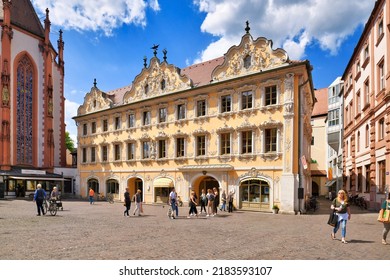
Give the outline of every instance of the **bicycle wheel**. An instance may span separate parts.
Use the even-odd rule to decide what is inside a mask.
[[[48,202],[45,200],[44,199],[43,205],[45,213],[45,215],[48,211]]]
[[[110,204],[114,203],[113,195],[111,194],[107,194],[107,200]]]
[[[57,207],[55,203],[51,203],[49,206],[49,211],[52,216],[55,216],[57,212]]]

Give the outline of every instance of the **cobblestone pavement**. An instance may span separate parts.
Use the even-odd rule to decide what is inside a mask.
[[[313,214],[299,215],[278,214],[237,211],[233,213],[220,212],[214,217],[187,218],[188,207],[179,207],[179,219],[171,220],[166,216],[167,206],[144,205],[144,215],[124,217],[122,203],[97,202],[92,206],[86,201],[63,201],[64,211],[58,211],[56,216],[36,216],[36,206],[32,201],[20,200],[0,200],[0,235],[2,239],[0,250],[0,260],[105,260],[109,259],[118,260],[136,259],[140,260],[167,259],[189,260],[211,259],[228,260],[241,259],[333,260],[337,259],[356,260],[377,260],[390,259],[390,245],[381,245],[382,224],[376,221],[377,213],[352,209],[352,218],[347,225],[347,244],[340,243],[340,231],[335,241],[330,238],[331,227],[327,223],[330,202],[322,201],[320,210]]]

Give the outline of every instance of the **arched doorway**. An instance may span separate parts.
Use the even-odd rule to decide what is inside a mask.
[[[143,183],[142,179],[134,177],[135,178],[132,178],[128,179],[127,184],[128,189],[129,187],[129,193],[131,198],[137,191],[139,188],[141,191],[141,196],[143,199]]]
[[[117,199],[119,198],[119,184],[117,180],[113,179],[108,179],[106,183],[106,190],[107,194],[109,193],[113,194],[114,198]]]
[[[87,183],[88,187],[86,191],[87,191],[87,197],[89,194],[89,189],[92,188],[97,195],[99,192],[99,183],[97,179],[89,179]]]
[[[247,179],[240,182],[239,193],[239,208],[243,209],[258,210],[270,210],[270,188],[269,183],[263,180],[257,179]]]
[[[219,191],[219,182],[214,178],[210,176],[202,176],[204,177],[200,177],[197,181],[194,182],[194,188],[193,188],[198,198],[199,198],[201,193],[202,189],[205,189],[206,192],[206,194],[208,189],[213,189],[214,187],[218,189],[218,193]],[[196,187],[197,186],[199,187]]]

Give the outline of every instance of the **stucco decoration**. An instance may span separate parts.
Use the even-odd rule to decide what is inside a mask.
[[[191,79],[184,75],[180,75],[180,69],[171,64],[169,64],[164,60],[161,64],[157,57],[153,57],[150,61],[149,67],[143,69],[141,73],[137,76],[133,82],[133,86],[130,91],[126,92],[123,99],[124,103],[130,103],[135,101],[142,100],[160,95],[166,94],[191,88],[193,84]]]
[[[261,71],[265,71],[271,69],[287,65],[289,62],[288,54],[284,50],[279,48],[275,50],[272,49],[272,41],[262,37],[258,38],[254,42],[251,34],[247,34],[242,37],[241,43],[237,46],[231,47],[225,55],[224,63],[221,65],[215,68],[212,74],[212,80],[215,82],[221,81]]]
[[[90,92],[85,95],[83,104],[78,108],[78,116],[90,113],[107,109],[111,108],[113,104],[113,102],[106,93],[103,92],[96,87],[92,87]]]

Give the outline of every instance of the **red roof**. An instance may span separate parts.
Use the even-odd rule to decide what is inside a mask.
[[[224,57],[220,57],[218,58],[192,65],[181,70],[181,75],[185,75],[191,79],[192,80],[195,87],[202,86],[210,83],[211,79],[211,74],[213,70],[224,62]]]
[[[312,114],[312,117],[323,115],[328,113],[328,88],[322,88],[324,89],[315,90],[315,94],[316,102],[315,102]]]

